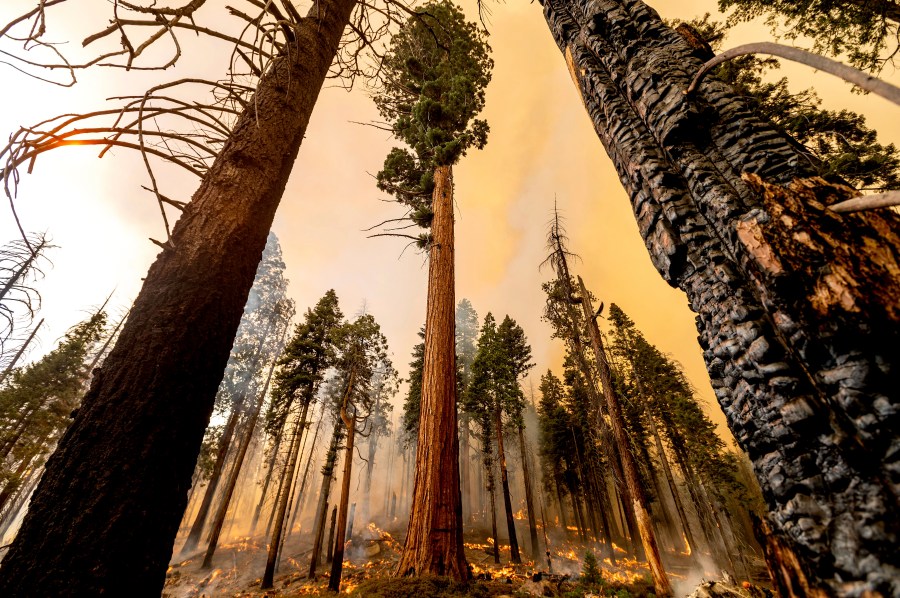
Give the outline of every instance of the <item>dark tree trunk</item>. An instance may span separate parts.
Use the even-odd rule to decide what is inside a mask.
[[[297,421],[294,434],[293,449],[287,460],[281,492],[274,510],[273,529],[269,544],[266,566],[261,585],[262,589],[272,588],[275,571],[281,546],[281,542],[290,495],[293,487],[294,473],[296,469],[300,445],[300,440],[307,425],[306,418],[309,407],[309,398],[304,398],[301,414]]]
[[[524,426],[518,425],[518,435],[523,468],[523,472],[526,502],[526,507],[528,514],[530,541],[530,551],[533,561],[537,563],[540,555],[535,514],[529,463],[524,431]]]
[[[339,592],[343,566],[344,549],[348,534],[347,523],[352,466],[356,424],[355,417],[355,409],[352,417],[347,410],[347,400],[346,397],[341,412],[341,418],[347,431],[347,437],[337,524],[335,535],[334,555],[332,560],[328,588],[334,592]],[[348,397],[352,390],[353,382],[353,372],[351,372],[349,387],[347,393]]]
[[[308,576],[309,579],[314,579],[317,567],[321,559],[323,539],[327,515],[328,499],[333,478],[333,471],[342,433],[341,429],[342,421],[338,418],[335,423],[331,440],[323,469],[323,475],[315,519],[315,526],[313,532],[313,545]]]
[[[707,79],[694,99],[683,94],[702,60],[682,37],[664,25],[655,12],[638,0],[544,0],[545,14],[599,136],[608,151],[631,198],[638,225],[654,263],[666,280],[685,291],[697,318],[700,340],[716,394],[736,438],[752,461],[771,515],[772,529],[782,553],[791,551],[806,580],[830,593],[900,593],[898,569],[900,452],[896,450],[900,400],[898,393],[900,297],[898,217],[889,211],[839,215],[823,208],[850,193],[811,176],[811,162],[769,125],[760,121],[725,83]]]
[[[494,411],[494,423],[497,435],[498,449],[498,457],[501,479],[501,487],[503,495],[504,507],[511,553],[511,562],[515,564],[520,564],[521,560],[512,508],[504,443],[503,436],[502,415],[498,405]]]
[[[117,595],[158,596],[162,590],[174,540],[187,501],[194,465],[234,338],[275,213],[304,136],[309,118],[355,2],[351,0],[320,0],[294,30],[296,39],[286,54],[278,58],[258,84],[257,90],[173,231],[171,242],[150,268],[127,322],[46,468],[19,533],[3,561],[0,577],[0,596]]]
[[[429,270],[421,408],[416,456],[416,467],[409,524],[397,574],[435,575],[449,576],[458,580],[467,580],[469,576],[463,547],[461,501],[459,481],[459,452],[456,394],[453,187],[451,166],[441,166],[435,169],[434,178],[432,234],[433,238],[429,254]]]
[[[202,533],[226,463],[226,459],[241,412],[241,404],[237,401],[232,401],[230,414],[217,447],[216,460],[200,506],[196,514],[190,531],[181,550],[181,554],[185,556],[196,549],[199,544]]]
[[[490,515],[492,536],[494,541],[492,555],[495,563],[499,565],[500,559],[499,542],[497,520],[496,497],[496,485],[494,479],[492,466],[488,473],[488,488],[490,507]]]
[[[683,540],[685,544],[686,552],[690,553],[696,550],[696,545],[683,504],[682,500],[672,473],[670,464],[659,434],[658,428],[652,414],[648,414],[652,432],[661,464],[667,484],[675,506],[683,532]]]
[[[337,506],[332,508],[327,548],[326,561],[330,564],[333,560],[333,555],[335,531],[337,512]]]

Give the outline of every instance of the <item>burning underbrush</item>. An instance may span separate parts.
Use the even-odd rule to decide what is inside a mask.
[[[545,554],[537,564],[524,558],[522,564],[510,564],[510,548],[502,543],[498,546],[501,564],[494,563],[494,540],[486,537],[467,536],[465,542],[466,556],[473,574],[473,582],[465,586],[441,578],[394,578],[402,546],[391,533],[371,525],[356,535],[347,545],[340,594],[370,598],[463,598],[525,598],[531,596],[548,596],[564,598],[591,597],[627,598],[653,595],[647,565],[625,555],[622,549],[615,547],[616,560],[588,557],[596,567],[593,577],[584,577],[585,558],[590,548],[575,542],[560,542],[551,546],[549,562]],[[307,579],[311,548],[309,536],[297,534],[287,541],[273,589],[261,590],[260,585],[265,563],[267,547],[261,538],[245,538],[220,546],[213,569],[201,570],[202,553],[170,565],[163,598],[264,597],[335,596],[327,590],[329,565],[322,565],[315,579]],[[676,570],[669,570],[673,582],[688,580]],[[603,554],[598,549],[590,554]]]

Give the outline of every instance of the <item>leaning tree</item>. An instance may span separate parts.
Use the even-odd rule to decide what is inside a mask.
[[[374,99],[380,113],[390,124],[393,135],[409,147],[392,149],[377,177],[378,188],[395,196],[408,210],[403,219],[431,231],[415,237],[391,231],[382,234],[407,236],[429,252],[429,267],[421,402],[412,508],[405,544],[398,571],[403,573],[447,575],[461,580],[469,577],[463,551],[461,502],[459,480],[455,337],[453,197],[452,167],[470,147],[483,148],[488,132],[487,122],[473,119],[481,111],[492,65],[485,30],[466,20],[460,9],[447,0],[429,2],[420,7],[421,17],[409,19],[392,39],[383,64],[383,84]]]
[[[393,1],[319,0],[302,16],[292,1],[265,2],[247,0],[229,5],[190,0],[169,7],[152,2],[114,2],[110,20],[79,44],[94,55],[69,58],[49,33],[59,10],[85,7],[61,0],[39,0],[33,9],[0,27],[6,62],[68,86],[87,68],[121,68],[123,74],[176,67],[192,36],[205,35],[231,46],[227,70],[206,80],[183,74],[92,113],[61,116],[17,131],[0,151],[0,177],[10,198],[14,193],[22,165],[32,166],[40,154],[60,147],[95,145],[103,156],[111,147],[136,149],[148,170],[148,189],[159,204],[167,236],[115,344],[45,471],[20,531],[3,562],[0,595],[159,594],[191,481],[191,474],[244,305],[274,217],[319,92],[329,73],[347,84],[360,70],[366,47],[410,10]],[[200,177],[201,184],[189,203],[158,185],[158,159]],[[182,212],[170,230],[172,210]]]
[[[799,593],[898,593],[900,523],[897,488],[900,483],[900,400],[896,392],[900,369],[896,347],[900,338],[900,220],[891,211],[839,214],[827,206],[857,194],[853,189],[816,178],[809,156],[758,116],[723,82],[708,78],[694,95],[685,93],[704,56],[641,0],[543,0],[544,13],[598,135],[607,150],[630,197],[638,225],[655,267],[669,283],[685,291],[697,318],[699,337],[715,393],[741,446],[750,456],[769,508],[769,553],[781,555],[777,576],[785,591]]]

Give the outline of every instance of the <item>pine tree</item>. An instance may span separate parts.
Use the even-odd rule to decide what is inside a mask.
[[[89,318],[70,329],[55,349],[34,363],[14,371],[9,381],[0,391],[0,515],[4,514],[5,508],[25,481],[39,471],[48,455],[70,422],[81,401],[86,383],[91,375],[89,358],[103,335],[107,320],[106,313],[99,309]]]
[[[865,116],[849,110],[822,110],[820,97],[813,88],[792,92],[786,77],[772,81],[770,75],[781,66],[777,59],[747,55],[728,61],[715,69],[716,76],[733,87],[757,115],[771,123],[787,136],[803,145],[819,175],[837,182],[844,181],[860,189],[882,191],[900,188],[900,153],[894,144],[884,145],[878,142],[877,132],[867,126]],[[712,19],[708,13],[704,17],[683,23],[680,27],[688,26],[715,51],[719,50],[728,28]]]
[[[888,63],[893,63],[897,50],[898,27],[900,23],[900,4],[891,0],[718,0],[721,11],[733,11],[729,17],[730,22],[748,21],[764,15],[771,28],[792,40],[805,37],[813,39],[815,50],[836,56],[846,55],[852,64],[864,69],[879,71]]]
[[[297,413],[290,434],[291,440],[281,486],[281,491],[277,498],[273,519],[274,525],[268,551],[266,567],[262,583],[264,588],[272,587],[275,569],[278,560],[291,492],[303,433],[308,427],[307,414],[329,367],[333,366],[338,337],[341,333],[343,316],[338,305],[338,299],[334,290],[328,290],[315,307],[307,310],[302,323],[298,324],[279,361],[279,369],[275,377],[272,400],[267,417],[269,428],[288,425],[291,413]]]
[[[448,0],[427,3],[393,37],[383,63],[383,85],[374,99],[380,113],[391,126],[394,136],[407,145],[408,149],[393,148],[377,178],[379,188],[394,195],[407,209],[407,214],[414,224],[431,230],[412,239],[429,251],[429,274],[420,423],[412,510],[399,570],[403,573],[448,575],[464,581],[469,575],[463,551],[459,475],[459,455],[456,395],[453,202],[452,166],[472,147],[481,148],[486,144],[487,123],[473,118],[481,111],[492,64],[483,29],[466,21],[461,11]]]
[[[335,364],[343,391],[340,408],[340,416],[347,431],[343,473],[332,564],[328,587],[335,592],[339,592],[342,573],[353,458],[355,437],[358,429],[364,430],[372,415],[381,389],[373,388],[373,384],[396,378],[396,373],[388,356],[389,352],[387,341],[373,317],[367,314],[357,318],[354,322],[341,327],[338,331],[336,342],[340,355]]]

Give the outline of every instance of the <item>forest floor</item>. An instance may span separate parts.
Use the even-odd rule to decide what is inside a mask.
[[[653,595],[647,564],[620,555],[614,566],[607,558],[598,562],[603,580],[596,583],[586,583],[580,580],[584,547],[573,542],[559,542],[553,547],[551,575],[545,561],[537,567],[529,561],[519,565],[494,564],[489,539],[466,537],[466,555],[476,580],[466,586],[459,586],[440,579],[393,577],[402,547],[390,533],[371,526],[360,534],[362,538],[348,544],[342,576],[341,593],[352,596],[379,598],[463,598],[521,598],[534,596],[635,598]],[[327,589],[330,565],[320,565],[315,579],[307,579],[311,544],[308,534],[295,534],[286,542],[273,590],[260,589],[267,554],[262,538],[244,538],[218,547],[212,570],[199,569],[203,551],[182,560],[175,559],[169,569],[162,598],[198,598],[237,597],[244,598],[316,596],[336,596]],[[715,573],[699,570],[687,555],[670,555],[666,559],[668,572],[677,596],[689,595],[705,580],[716,579]],[[742,590],[739,586],[732,598],[760,596],[760,592]],[[509,563],[509,548],[501,545],[501,561]]]

